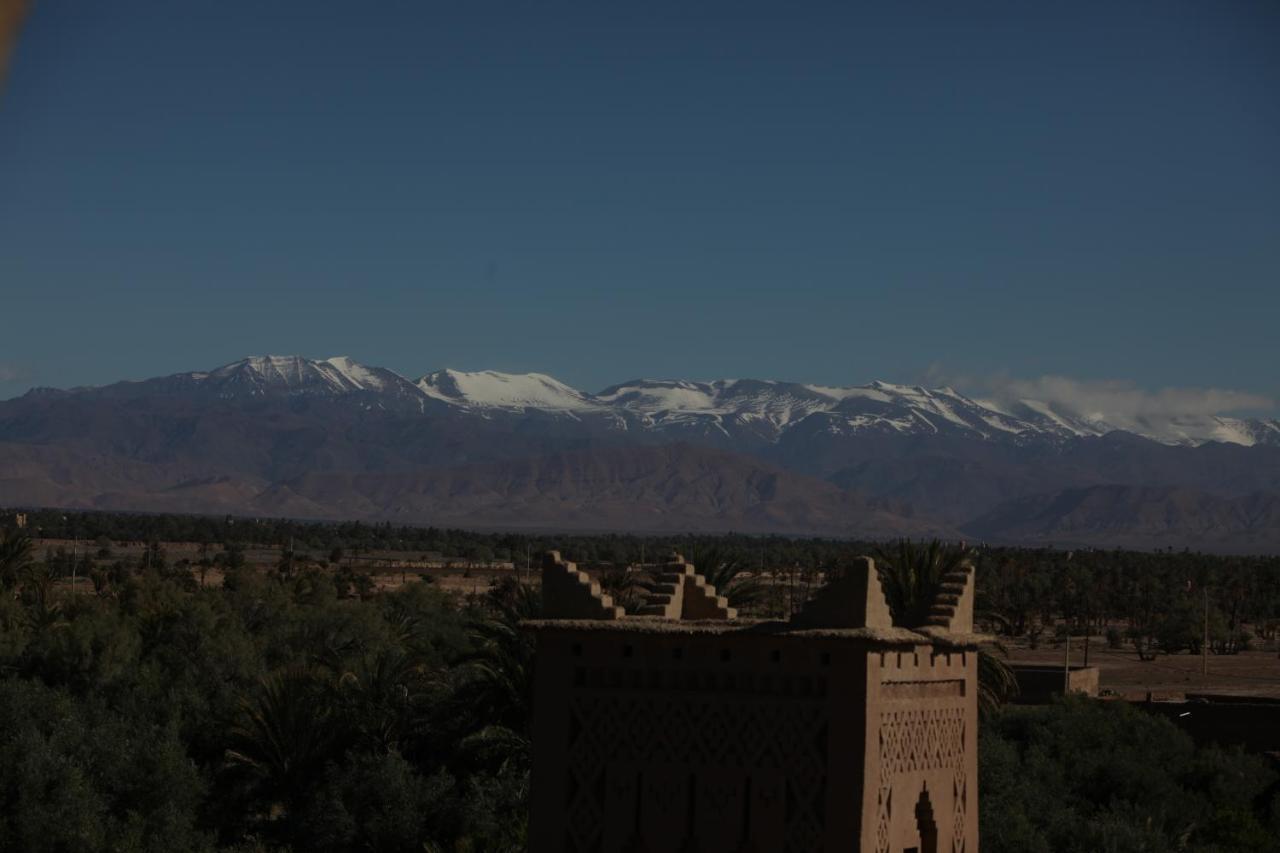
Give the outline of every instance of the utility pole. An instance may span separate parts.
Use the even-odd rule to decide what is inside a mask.
[[[1203,638],[1202,647],[1202,676],[1207,677],[1207,670],[1209,635],[1208,591],[1207,586],[1203,589],[1204,603]]]
[[[1063,697],[1068,696],[1070,691],[1070,654],[1069,656],[1071,636],[1068,629],[1067,633],[1064,637],[1064,674]]]

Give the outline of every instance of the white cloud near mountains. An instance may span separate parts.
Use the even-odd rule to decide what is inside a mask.
[[[24,374],[20,369],[15,366],[6,364],[0,363],[0,383],[17,381],[23,378]]]
[[[1080,380],[1058,376],[1045,376],[1033,379],[1008,379],[992,387],[1005,399],[1033,399],[1051,403],[1093,420],[1140,420],[1148,418],[1221,414],[1233,412],[1267,410],[1275,407],[1275,401],[1262,395],[1230,389],[1171,387],[1150,391],[1124,380]]]
[[[982,397],[1002,406],[1011,405],[1023,400],[1033,400],[1048,404],[1056,411],[1094,422],[1103,422],[1122,429],[1141,427],[1157,422],[1243,413],[1272,413],[1279,406],[1275,399],[1258,393],[1219,388],[1169,387],[1153,390],[1145,389],[1128,380],[1085,380],[1053,375],[1022,379],[1002,373],[983,377],[947,375],[942,370],[930,369],[930,382],[944,382],[976,397]]]

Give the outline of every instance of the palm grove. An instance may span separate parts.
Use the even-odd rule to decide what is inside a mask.
[[[537,537],[367,525],[325,525],[150,516],[32,514],[46,536],[78,535],[92,546],[35,554],[23,534],[6,530],[0,545],[0,848],[35,851],[306,850],[450,851],[523,849],[533,654],[519,621],[539,611],[537,589],[508,579],[475,596],[451,596],[424,582],[382,595],[342,554],[384,548],[514,560],[555,546],[593,569],[624,601],[640,592],[627,563],[678,547],[757,616],[784,616],[829,574],[856,554],[875,553],[896,618],[905,622],[947,568],[963,558],[977,561],[981,617],[991,631],[1038,641],[1045,635],[1092,632],[1134,655],[1177,653],[1196,648],[1186,615],[1209,595],[1214,652],[1226,654],[1273,638],[1280,611],[1280,561],[1195,555],[981,549],[971,554],[940,546],[735,537]],[[983,660],[985,718],[980,740],[983,849],[998,851],[1273,850],[1280,835],[1280,789],[1275,771],[1256,756],[1196,747],[1171,725],[1116,703],[1069,702],[1046,708],[1000,708],[1012,687],[995,648]],[[244,567],[242,547],[293,543],[273,572]],[[197,561],[170,560],[163,541],[208,542]],[[120,557],[112,542],[151,542],[140,556]],[[72,572],[91,580],[72,596],[62,578]],[[203,586],[202,574],[216,562],[223,581]]]

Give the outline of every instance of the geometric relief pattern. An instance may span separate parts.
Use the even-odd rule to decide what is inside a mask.
[[[962,766],[954,770],[953,783],[953,795],[955,804],[953,822],[953,853],[964,853],[965,822],[966,818],[965,813],[967,795],[966,784],[967,786],[966,774]]]
[[[624,788],[629,792],[636,775],[649,780],[639,798],[647,803],[650,789],[667,801],[653,801],[654,810],[685,812],[696,801],[687,822],[696,835],[698,822],[711,819],[711,807],[726,808],[711,797],[712,790],[734,797],[733,813],[747,815],[733,820],[739,828],[749,817],[754,803],[757,814],[772,802],[778,802],[779,832],[786,840],[785,852],[808,853],[821,849],[826,787],[826,712],[823,702],[755,697],[589,690],[575,691],[570,700],[568,848],[576,853],[592,853],[604,847],[609,790],[624,787],[616,778],[626,772],[633,775]],[[696,838],[682,838],[672,851],[697,848]],[[636,842],[646,841],[642,806]]]
[[[948,708],[908,709],[889,711],[882,713],[879,734],[879,756],[880,774],[877,804],[877,850],[884,853],[889,850],[889,837],[893,811],[893,783],[896,776],[906,773],[944,769],[953,769],[954,812],[953,817],[953,853],[964,853],[964,832],[966,799],[965,782],[965,710],[961,707]]]

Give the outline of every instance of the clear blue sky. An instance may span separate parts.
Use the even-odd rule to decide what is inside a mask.
[[[35,0],[0,106],[0,398],[37,384],[65,386],[207,368],[253,353],[344,354],[414,376],[439,367],[549,372],[588,391],[633,376],[746,376],[837,383],[916,380],[932,368],[944,374],[1123,378],[1145,386],[1216,386],[1280,397],[1280,5],[1274,2],[1032,3],[757,3],[219,2]]]

